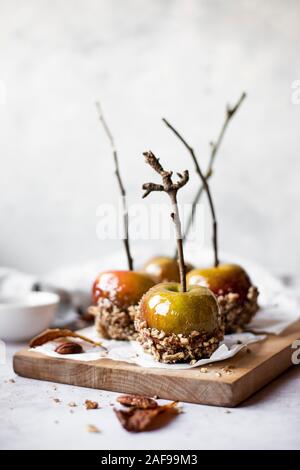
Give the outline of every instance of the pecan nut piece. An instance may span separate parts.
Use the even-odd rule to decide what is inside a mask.
[[[127,431],[132,432],[141,432],[153,425],[155,420],[157,416],[163,413],[168,412],[176,414],[179,412],[176,401],[166,405],[160,406],[158,404],[156,408],[141,409],[132,407],[125,410],[115,409],[114,407],[114,411],[121,424]]]
[[[55,350],[58,354],[66,355],[71,354],[79,354],[83,353],[83,349],[81,345],[77,343],[73,342],[66,342],[58,345]]]

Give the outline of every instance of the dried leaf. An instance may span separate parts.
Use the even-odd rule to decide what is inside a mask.
[[[133,407],[141,409],[153,409],[157,407],[158,407],[158,405],[156,401],[152,398],[136,395],[122,395],[117,398],[117,401],[121,404],[128,407]]]
[[[73,331],[66,329],[48,329],[43,332],[32,339],[29,344],[30,347],[33,348],[40,346],[50,341],[52,341],[59,338],[68,337],[72,337],[81,339],[95,346],[101,346],[101,343],[98,343],[92,340]]]
[[[115,413],[123,427],[128,431],[133,432],[142,432],[151,425],[157,416],[163,413],[168,412],[178,412],[177,405],[176,401],[169,404],[162,406],[157,405],[157,408],[145,409],[131,408],[128,410],[120,410],[114,409]]]
[[[98,409],[99,405],[97,404],[99,403],[94,401],[88,400],[85,401],[85,406],[87,410],[89,410]]]

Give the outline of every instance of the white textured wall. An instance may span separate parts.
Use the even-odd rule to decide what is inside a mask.
[[[298,271],[299,244],[300,105],[291,104],[291,83],[300,77],[300,3],[296,0],[226,0],[0,0],[0,79],[6,83],[8,101],[0,106],[0,188],[0,263],[28,270],[44,272],[62,263],[73,263],[101,255],[120,246],[115,242],[98,242],[95,235],[95,211],[99,203],[117,199],[109,149],[97,121],[94,106],[95,99],[101,98],[118,143],[131,200],[140,197],[140,184],[150,176],[138,155],[150,146],[171,166],[192,168],[187,156],[173,137],[161,125],[159,118],[165,114],[179,127],[196,147],[204,161],[208,153],[208,144],[221,125],[225,101],[234,101],[244,88],[250,95],[229,130],[217,162],[213,186],[219,214],[223,248],[261,262],[277,273]],[[186,201],[192,193],[192,187],[184,193]]]

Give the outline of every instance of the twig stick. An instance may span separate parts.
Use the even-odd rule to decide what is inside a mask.
[[[172,210],[171,217],[175,225],[177,244],[178,260],[181,284],[183,292],[186,292],[186,270],[184,258],[182,239],[182,232],[177,200],[177,191],[189,181],[189,174],[187,170],[182,173],[177,173],[179,178],[177,182],[173,184],[172,177],[173,173],[170,171],[165,171],[159,161],[151,151],[142,153],[144,154],[146,163],[148,164],[161,176],[163,184],[149,183],[145,183],[143,186],[144,193],[143,198],[147,197],[152,191],[163,191],[167,193],[171,200]]]
[[[202,172],[197,158],[195,154],[194,150],[187,142],[183,137],[164,117],[163,122],[167,125],[183,144],[189,152],[191,156],[194,163],[196,172],[200,178],[202,184],[206,191],[208,199],[210,209],[213,223],[213,237],[214,259],[214,265],[216,268],[219,264],[218,249],[217,222],[216,215],[213,201],[210,190],[209,185],[205,177]]]
[[[239,108],[246,97],[247,96],[245,92],[243,92],[240,97],[236,104],[232,108],[227,104],[226,110],[225,119],[218,136],[215,142],[211,142],[211,146],[210,157],[208,167],[205,175],[206,181],[212,176],[213,172],[213,167],[216,155],[223,140],[224,135],[228,125],[231,119],[235,114]],[[183,244],[186,240],[192,225],[194,218],[197,205],[201,197],[203,190],[205,189],[203,183],[199,188],[194,198],[192,205],[192,209],[186,225],[186,229],[183,238]]]
[[[124,232],[124,236],[123,241],[125,249],[128,265],[129,270],[132,271],[133,269],[133,259],[131,253],[129,239],[128,216],[128,212],[126,196],[126,191],[121,178],[119,166],[118,156],[113,136],[107,124],[102,111],[100,103],[96,101],[96,106],[98,113],[99,119],[107,136],[111,146],[112,150],[115,168],[115,173],[119,187],[122,199],[123,210]]]

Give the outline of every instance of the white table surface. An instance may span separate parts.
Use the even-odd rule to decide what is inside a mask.
[[[111,403],[115,403],[116,393],[36,381],[15,376],[12,369],[12,355],[24,345],[8,345],[6,365],[0,365],[0,449],[217,449],[300,449],[300,434],[299,430],[300,414],[300,367],[295,366],[240,406],[234,409],[187,404],[183,404],[183,412],[165,427],[156,431],[133,434],[128,433],[121,427],[112,410]],[[100,410],[87,411],[83,405],[86,399],[97,400],[101,406]],[[102,431],[98,434],[92,434],[86,431],[87,424],[94,424]],[[74,401],[78,406],[74,409],[67,405]],[[54,398],[59,398],[60,403],[55,403]]]

